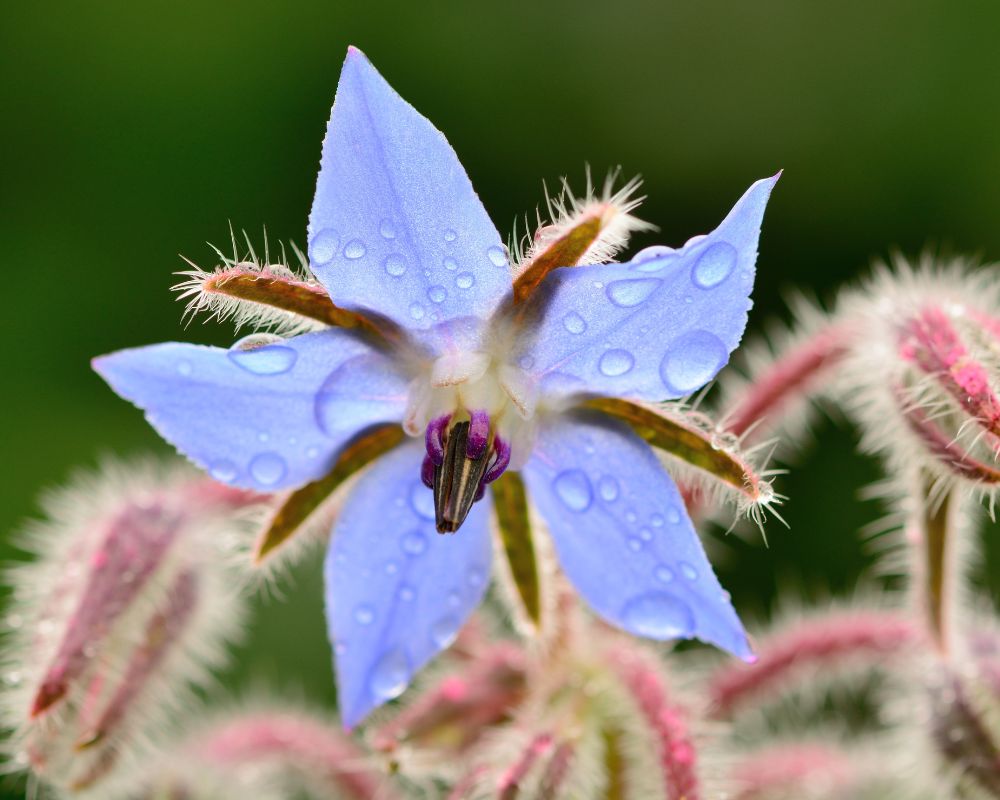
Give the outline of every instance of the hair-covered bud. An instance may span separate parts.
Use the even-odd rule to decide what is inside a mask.
[[[670,696],[665,679],[656,661],[638,647],[633,645],[614,648],[608,652],[609,661],[641,714],[656,750],[657,760],[662,776],[663,795],[670,800],[695,800],[702,796],[697,768],[697,754],[686,711]]]
[[[609,261],[626,245],[632,232],[652,230],[656,227],[639,219],[632,214],[644,198],[633,197],[642,182],[632,179],[616,192],[613,187],[618,175],[616,170],[607,177],[600,197],[596,194],[588,171],[586,192],[584,198],[576,198],[565,180],[560,194],[553,198],[547,196],[547,211],[550,222],[544,222],[539,214],[537,230],[526,248],[518,241],[515,255],[516,269],[513,286],[514,302],[518,303],[527,300],[553,269]]]
[[[956,772],[960,786],[967,791],[975,787],[989,797],[1000,797],[1000,746],[986,720],[986,716],[979,707],[968,687],[957,675],[944,668],[930,687],[931,705],[931,734],[937,750],[948,765]],[[962,791],[961,796],[966,796],[966,791]]]
[[[389,722],[375,730],[372,741],[375,749],[390,755],[398,754],[402,749],[411,752],[415,763],[426,757],[436,762],[442,758],[455,757],[468,749],[492,726],[502,724],[524,697],[527,683],[526,660],[523,651],[511,644],[501,644],[481,653],[458,672],[447,676],[426,690]]]
[[[92,789],[103,797],[128,784],[140,750],[159,734],[190,694],[224,659],[225,644],[238,632],[243,608],[224,574],[223,554],[217,542],[223,520],[243,502],[255,502],[253,494],[219,490],[185,469],[125,465],[108,468],[102,476],[89,476],[48,499],[49,520],[27,529],[21,544],[37,558],[9,570],[13,593],[3,648],[4,673],[11,690],[5,694],[3,710],[14,758],[46,781],[77,792]]]
[[[375,758],[342,733],[336,726],[300,711],[260,709],[235,712],[220,716],[181,741],[168,761],[174,765],[157,778],[157,783],[183,797],[200,796],[198,789],[208,777],[237,779],[250,772],[255,782],[271,788],[277,797],[292,797],[304,790],[311,796],[343,798],[347,800],[392,799],[403,797],[379,768]]]
[[[831,677],[834,671],[856,667],[867,668],[884,666],[889,658],[906,652],[919,638],[917,627],[902,614],[891,611],[848,609],[808,617],[786,626],[766,639],[757,649],[758,657],[754,664],[733,663],[720,668],[709,678],[708,691],[711,714],[718,718],[727,718],[749,707],[755,707],[777,698],[814,676]]]
[[[267,328],[287,335],[320,329],[329,326],[358,329],[380,337],[390,332],[360,314],[335,306],[326,291],[312,274],[305,256],[293,244],[293,252],[298,262],[297,268],[290,267],[282,243],[280,262],[271,262],[266,237],[264,259],[260,260],[244,232],[246,251],[241,257],[234,234],[232,238],[232,257],[213,247],[222,264],[209,272],[187,259],[183,259],[192,269],[177,273],[185,279],[174,287],[179,300],[186,301],[185,317],[190,319],[202,312],[219,321],[231,319],[237,327]]]
[[[849,792],[857,780],[857,771],[849,753],[829,743],[807,742],[785,742],[757,750],[745,755],[733,769],[731,779],[734,791],[733,800],[766,800],[818,798],[841,798],[851,796]]]
[[[883,266],[863,288],[845,293],[838,305],[839,313],[856,320],[863,331],[847,360],[839,392],[862,426],[864,446],[888,456],[893,470],[918,466],[941,482],[969,485],[990,493],[997,484],[994,464],[1000,451],[1000,397],[996,391],[1000,377],[1000,343],[986,320],[991,319],[1000,303],[995,279],[985,272],[977,272],[961,262],[939,265],[926,258],[916,269],[899,260],[892,269]]]

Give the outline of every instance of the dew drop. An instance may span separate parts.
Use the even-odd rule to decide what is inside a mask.
[[[631,524],[634,524],[637,520],[637,514],[633,509],[629,509],[625,515],[626,521]]]
[[[386,239],[394,239],[396,235],[395,227],[391,220],[387,219],[382,219],[379,230],[381,236]]]
[[[443,649],[452,644],[457,636],[459,628],[459,622],[455,617],[449,616],[445,616],[432,625],[430,633],[432,641],[437,648]]]
[[[658,565],[654,571],[654,575],[657,580],[663,583],[671,583],[675,578],[674,572],[667,566],[663,565]]]
[[[470,587],[477,589],[483,585],[485,578],[484,574],[480,569],[472,568],[466,577]]]
[[[386,575],[393,575],[397,573],[399,568],[398,563],[392,560],[386,561],[383,568]]]
[[[726,242],[717,242],[709,247],[702,253],[693,269],[692,278],[695,285],[703,289],[711,289],[719,285],[729,277],[736,265],[738,254],[734,247]]]
[[[665,522],[664,517],[660,514],[656,513],[652,515],[650,519],[652,526],[658,528],[663,526]]]
[[[613,476],[605,475],[598,481],[598,490],[601,497],[605,502],[613,502],[618,498],[620,489],[618,481]]]
[[[669,639],[689,636],[694,628],[694,619],[690,607],[680,599],[664,592],[650,592],[631,599],[624,607],[622,613],[624,625],[628,630],[639,635],[657,639]]]
[[[287,465],[281,456],[272,452],[267,452],[256,455],[250,462],[249,467],[250,474],[262,486],[273,486],[283,479],[287,471]]]
[[[668,389],[682,395],[693,391],[708,382],[728,360],[728,352],[722,341],[712,333],[702,330],[696,330],[683,335],[673,342],[660,364],[660,372],[661,378]]]
[[[411,488],[409,498],[411,507],[420,516],[426,519],[435,519],[434,497],[432,491],[427,488],[421,481],[415,481]]]
[[[307,458],[314,459],[319,455],[319,451],[317,447],[313,446],[307,447],[306,454]]]
[[[358,605],[353,612],[353,619],[359,624],[365,626],[369,625],[374,621],[375,613],[371,606],[365,605]]]
[[[676,507],[672,506],[667,510],[666,515],[667,520],[671,525],[675,525],[681,521],[681,513]]]
[[[461,604],[461,600],[460,596],[457,591],[453,591],[448,594],[447,601],[450,606],[454,608],[458,608]]]
[[[364,243],[358,239],[353,239],[347,243],[344,249],[344,256],[349,259],[354,260],[361,258],[366,254],[366,248]]]
[[[450,257],[443,258],[442,264],[444,268],[450,271],[454,271],[458,269],[458,262],[454,258]]]
[[[608,285],[606,292],[607,297],[617,306],[626,308],[640,305],[659,287],[662,281],[654,278],[631,279],[617,280]]]
[[[419,320],[425,316],[425,312],[424,308],[420,303],[414,302],[409,306],[409,312],[412,319]]]
[[[236,465],[230,461],[226,460],[220,460],[213,463],[210,467],[209,472],[212,478],[223,483],[228,483],[234,480],[237,476],[238,471]]]
[[[643,542],[639,538],[635,537],[629,537],[627,542],[629,547],[633,552],[637,552],[643,549]]]
[[[650,542],[653,538],[653,533],[648,527],[644,527],[639,530],[638,534],[640,539],[645,542]]]
[[[278,344],[268,344],[261,346],[253,346],[247,347],[247,337],[235,343],[229,350],[227,354],[232,362],[246,371],[258,375],[278,375],[290,371],[297,359],[297,352],[293,348]]]
[[[461,289],[469,289],[474,285],[475,279],[471,272],[462,272],[456,276],[455,281],[456,286]]]
[[[590,482],[585,473],[577,468],[561,472],[554,480],[553,485],[557,495],[564,505],[572,511],[581,512],[586,510],[592,503],[592,490]]]
[[[452,229],[446,229],[443,234],[443,237],[446,242],[452,242],[456,240],[457,236],[457,232]]]
[[[645,272],[659,271],[669,263],[668,258],[676,255],[677,251],[670,247],[661,245],[656,245],[644,249],[638,252],[633,258],[631,263],[638,271]]]
[[[583,318],[576,312],[568,312],[563,318],[562,322],[564,327],[569,333],[576,334],[582,334],[587,328],[587,324]]]
[[[177,363],[177,371],[180,375],[184,376],[188,376],[192,374],[193,368],[190,362],[186,360],[183,360]]]
[[[310,247],[311,258],[313,263],[320,266],[328,264],[332,261],[338,250],[340,242],[340,236],[335,230],[328,228],[320,231],[314,236],[311,242]]]
[[[387,274],[396,277],[402,276],[406,271],[406,264],[403,257],[397,254],[390,254],[384,261],[384,268]]]
[[[398,697],[405,689],[410,677],[410,667],[405,653],[398,649],[393,649],[384,654],[379,660],[371,673],[370,686],[372,693],[377,697],[383,700],[389,700]]]
[[[406,602],[412,602],[416,595],[415,590],[410,585],[404,584],[399,587],[398,594],[401,601]]]
[[[598,366],[601,373],[606,376],[611,377],[616,377],[624,374],[630,371],[634,365],[634,358],[631,353],[623,349],[613,349],[605,352],[601,357]]]
[[[496,267],[503,267],[507,265],[507,258],[506,254],[502,248],[498,246],[492,246],[486,250],[489,259]]]
[[[259,432],[257,438],[259,442],[264,443],[268,442],[270,439],[269,433],[265,432]]]
[[[694,581],[698,579],[698,574],[696,569],[690,564],[686,562],[681,562],[678,564],[680,571],[684,578],[690,581]]]
[[[427,291],[427,295],[430,300],[435,303],[442,303],[447,297],[447,290],[442,285],[436,285],[431,287]]]

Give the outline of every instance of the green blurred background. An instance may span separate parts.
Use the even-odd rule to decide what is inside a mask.
[[[751,330],[782,311],[782,292],[794,286],[824,296],[895,246],[910,255],[930,246],[1000,257],[1000,70],[996,57],[1000,4],[990,2],[756,0],[452,3],[281,3],[246,0],[238,3],[142,2],[5,3],[0,14],[2,205],[5,367],[0,433],[5,463],[0,489],[0,558],[13,556],[5,535],[36,510],[37,493],[103,453],[169,452],[136,411],[113,395],[88,367],[91,356],[122,347],[178,338],[223,344],[232,340],[231,326],[179,326],[181,308],[169,293],[182,253],[207,266],[213,259],[205,241],[227,242],[229,224],[302,244],[324,128],[347,44],[361,46],[395,88],[446,132],[501,231],[542,199],[542,183],[566,175],[579,187],[586,162],[600,175],[616,164],[645,178],[644,216],[663,229],[635,244],[676,243],[714,226],[751,181],[784,169],[765,221]],[[857,494],[879,474],[875,465],[852,455],[856,435],[849,427],[826,424],[779,488],[791,498],[784,512],[792,528],[768,525],[770,547],[738,541],[720,572],[740,608],[755,615],[766,611],[778,586],[809,599],[850,591],[868,557],[856,530],[882,512]],[[333,696],[321,611],[318,564],[312,563],[284,591],[287,601],[266,603],[229,683],[237,687],[271,684],[327,703]]]

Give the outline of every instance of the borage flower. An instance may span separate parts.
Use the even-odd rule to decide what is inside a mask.
[[[345,62],[325,142],[309,230],[309,265],[331,301],[323,319],[345,325],[278,341],[254,336],[226,350],[171,342],[97,358],[94,366],[119,394],[137,405],[165,438],[221,482],[267,491],[322,485],[323,478],[391,449],[361,475],[337,517],[326,561],[327,612],[336,658],[341,712],[348,727],[405,689],[414,672],[449,644],[484,594],[492,561],[489,485],[507,471],[522,471],[524,488],[548,524],[562,568],[596,613],[619,628],[654,639],[697,637],[746,658],[751,653],[741,624],[709,565],[675,486],[651,448],[624,423],[583,405],[595,395],[653,402],[686,396],[713,378],[737,345],[745,328],[762,214],[776,177],[754,183],[714,233],[689,240],[682,248],[651,247],[626,264],[576,264],[602,255],[628,233],[629,203],[573,206],[561,227],[545,228],[519,271],[511,271],[506,250],[446,138],[394,92],[359,51],[351,49]],[[316,301],[318,287],[285,282],[283,291],[300,303]],[[387,425],[401,426],[409,438],[385,433]]]

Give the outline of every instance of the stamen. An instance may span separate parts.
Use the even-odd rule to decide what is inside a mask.
[[[470,447],[470,421],[463,421],[456,424],[446,433],[443,463],[434,467],[434,486],[436,521],[437,530],[442,533],[457,531],[467,516],[476,499],[482,478],[487,466],[488,458],[485,448]],[[478,457],[470,456],[479,449]]]
[[[484,455],[487,449],[489,434],[489,416],[487,411],[470,411],[470,424],[466,455],[470,458],[477,459]]]
[[[440,466],[443,462],[445,453],[444,446],[444,434],[448,424],[451,419],[451,415],[443,415],[429,422],[425,432],[425,441],[427,453],[432,462],[436,466]]]
[[[482,482],[483,486],[494,481],[500,477],[508,467],[510,463],[511,453],[511,448],[510,443],[496,435],[494,439],[493,449],[494,459],[482,478]]]
[[[435,465],[429,455],[424,457],[421,468],[421,480],[428,488],[433,489],[434,487],[434,481]]]

